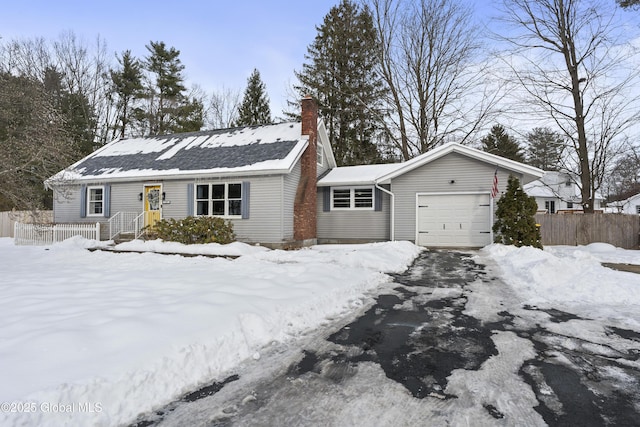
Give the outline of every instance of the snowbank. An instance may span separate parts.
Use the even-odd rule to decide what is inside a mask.
[[[319,246],[297,251],[273,251],[241,244],[224,247],[205,245],[199,249],[208,254],[245,255],[235,260],[129,253],[89,252],[83,248],[96,246],[100,243],[75,238],[49,248],[13,246],[13,239],[0,239],[0,268],[3,278],[0,288],[0,379],[0,402],[10,402],[0,413],[0,425],[91,425],[106,426],[129,422],[139,414],[178,397],[202,382],[216,378],[249,357],[259,357],[258,350],[271,342],[288,340],[334,316],[342,315],[360,305],[365,292],[388,280],[383,272],[402,272],[420,252],[419,248],[407,242],[399,242],[349,246]],[[144,243],[145,249],[169,252],[185,249],[168,243]]]
[[[520,248],[495,244],[486,247],[481,251],[496,262],[502,271],[505,282],[513,286],[518,293],[525,298],[527,304],[544,308],[550,307],[565,308],[576,314],[592,318],[596,316],[611,319],[618,319],[639,324],[640,302],[640,274],[616,271],[602,266],[601,262],[640,264],[640,251],[626,250],[600,243],[576,247],[560,246],[549,246],[543,250],[527,247]]]

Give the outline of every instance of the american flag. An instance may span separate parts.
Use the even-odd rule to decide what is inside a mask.
[[[495,199],[498,194],[498,179],[497,175],[498,169],[496,168],[493,179],[493,182],[491,192],[491,198],[494,199]]]

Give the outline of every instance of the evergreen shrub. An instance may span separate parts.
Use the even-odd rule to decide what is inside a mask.
[[[235,241],[235,235],[232,222],[218,217],[196,217],[190,216],[180,220],[172,219],[164,219],[159,221],[147,231],[147,237],[151,239],[159,239],[187,244],[199,244],[214,243],[227,244]]]
[[[535,214],[537,210],[537,204],[534,197],[529,196],[523,191],[517,178],[510,176],[508,182],[507,189],[503,196],[497,201],[496,220],[493,229],[495,234],[494,243],[501,243],[506,245],[525,246],[531,246],[542,249],[540,230],[535,220]]]

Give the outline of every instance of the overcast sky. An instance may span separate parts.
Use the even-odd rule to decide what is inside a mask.
[[[0,37],[6,39],[43,37],[48,40],[55,40],[64,32],[70,30],[91,45],[98,34],[107,44],[108,51],[113,55],[129,48],[139,59],[147,55],[146,45],[151,41],[161,41],[181,51],[180,57],[185,67],[185,76],[190,84],[196,83],[208,92],[225,88],[244,90],[247,79],[254,68],[258,69],[270,95],[272,115],[279,116],[286,105],[287,90],[295,80],[293,71],[301,69],[307,48],[317,34],[316,26],[321,24],[324,17],[339,0],[184,0],[180,1],[150,0],[116,0],[104,1],[82,0],[5,0],[0,10]],[[495,11],[494,0],[467,1],[474,7],[480,24],[487,24]],[[640,16],[640,12],[626,14]]]

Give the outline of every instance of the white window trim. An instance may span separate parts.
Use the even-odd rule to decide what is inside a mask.
[[[91,186],[86,186],[86,217],[103,217],[104,215],[105,191],[105,187],[102,185],[95,185]],[[91,198],[91,194],[92,190],[96,190],[97,189],[102,190],[102,200],[100,201],[102,208],[100,213],[93,213],[91,209],[91,205],[92,201]]]
[[[375,208],[375,193],[374,186],[354,186],[350,187],[331,187],[330,204],[330,209],[333,211],[373,211]],[[371,207],[355,207],[355,190],[363,190],[361,189],[371,190]],[[334,207],[334,190],[350,190],[350,207]]]
[[[195,184],[194,193],[194,217],[216,217],[228,219],[242,219],[242,206],[239,215],[229,215],[229,200],[239,200],[242,205],[242,182],[234,182],[199,182]],[[214,215],[213,213],[212,185],[224,185],[224,213],[223,215]],[[199,215],[197,209],[199,201],[203,201],[206,199],[197,199],[197,186],[206,184],[209,188],[208,207],[209,215]],[[240,197],[230,199],[228,195],[229,193],[229,185],[233,185],[235,184],[240,185]],[[218,200],[223,200],[223,199],[215,199]]]

